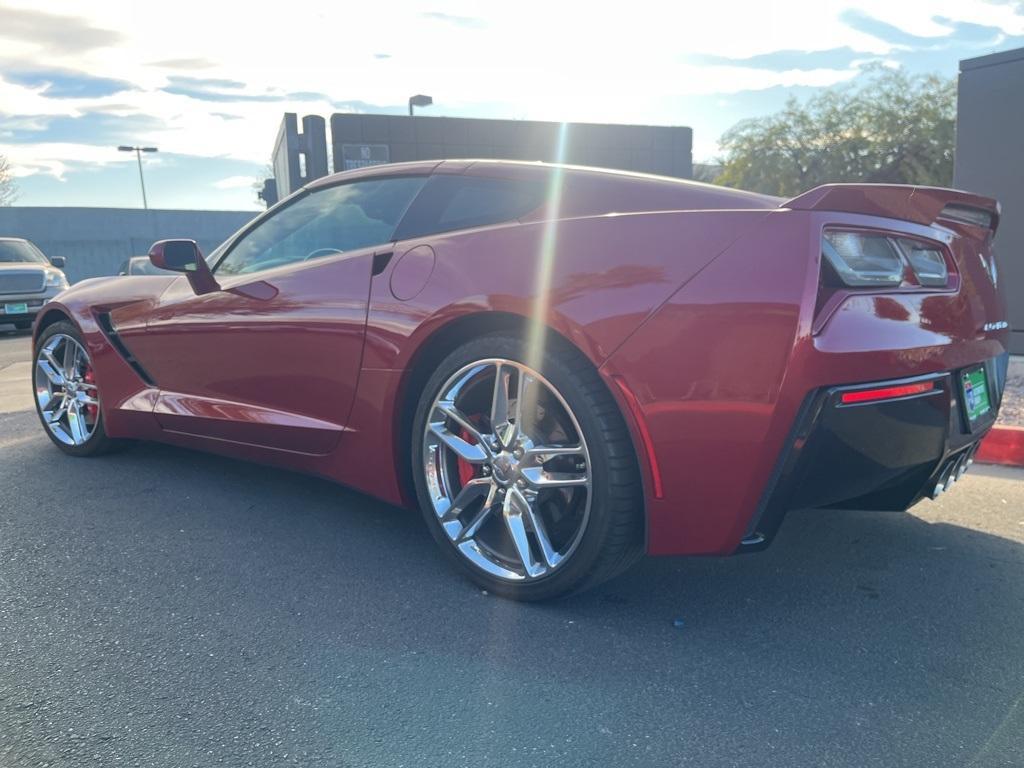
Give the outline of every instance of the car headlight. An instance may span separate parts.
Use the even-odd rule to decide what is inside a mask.
[[[68,282],[64,274],[60,272],[48,272],[46,278],[45,287],[49,288],[54,287],[63,289],[69,286]]]

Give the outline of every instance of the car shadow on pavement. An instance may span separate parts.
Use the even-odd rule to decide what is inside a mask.
[[[776,542],[764,552],[732,557],[646,558],[618,579],[581,594],[544,604],[518,604],[493,598],[503,612],[522,613],[522,622],[542,618],[597,618],[630,616],[634,627],[656,625],[698,633],[707,629],[777,625],[780,615],[813,617],[819,623],[835,612],[836,624],[848,624],[855,615],[864,621],[864,630],[884,618],[897,619],[902,626],[920,620],[954,627],[966,619],[985,625],[979,610],[999,610],[999,593],[1010,602],[1024,599],[1024,582],[1004,582],[993,574],[1002,566],[1024,566],[1024,546],[1019,542],[946,523],[929,523],[911,514],[826,510],[791,512]],[[253,544],[278,548],[279,566],[295,555],[294,567],[353,578],[371,562],[376,589],[391,594],[396,586],[411,586],[410,600],[435,590],[487,597],[443,563],[417,512],[393,506],[325,480],[197,452],[153,444],[139,444],[111,458],[87,463],[92,477],[127,472],[138,481],[126,497],[185,499],[172,512],[185,525],[213,528],[228,539],[233,532],[287,534],[286,540],[273,538]],[[357,548],[364,561],[338,558],[323,536],[346,549]]]
[[[46,559],[21,568],[38,576],[7,584],[41,613],[52,590],[73,594],[71,622],[88,642],[91,623],[107,621],[134,655],[112,647],[95,665],[134,664],[150,692],[168,700],[220,701],[220,688],[243,676],[262,713],[283,711],[301,700],[345,721],[351,739],[373,738],[383,752],[362,754],[367,762],[416,761],[417,745],[380,742],[380,720],[446,730],[451,712],[461,712],[457,732],[487,727],[503,717],[538,717],[573,728],[607,727],[573,745],[580,760],[623,764],[623,722],[633,723],[627,738],[684,750],[694,764],[712,764],[722,739],[735,746],[733,764],[760,764],[764,744],[774,744],[775,764],[835,764],[926,765],[922,755],[956,753],[944,766],[1021,756],[1024,727],[1024,547],[1017,542],[946,523],[930,524],[911,514],[811,511],[791,514],[776,542],[766,552],[731,558],[646,559],[621,578],[585,593],[548,604],[518,604],[485,594],[449,569],[418,516],[325,481],[175,448],[143,444],[102,460],[67,460],[41,438],[20,445],[21,484],[34,490],[27,531],[7,536],[8,551],[45,552]],[[222,705],[236,717],[249,716],[245,697]],[[72,487],[90,503],[67,508],[65,487]],[[534,737],[497,735],[494,750]],[[26,646],[43,659],[47,634]],[[302,731],[308,747],[319,738]],[[970,493],[969,478],[955,492]]]

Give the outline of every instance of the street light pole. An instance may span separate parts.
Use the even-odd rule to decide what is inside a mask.
[[[123,145],[118,147],[118,150],[128,152],[134,151],[137,155],[137,159],[140,183],[143,201],[144,209],[148,210],[148,204],[144,182],[143,169],[141,161],[141,152],[156,152],[159,150],[155,147],[128,146]]]
[[[409,97],[408,105],[409,115],[414,116],[414,107],[423,107],[431,105],[433,101],[431,96],[420,94]]]
[[[143,171],[141,161],[141,151],[139,147],[135,148],[137,160],[142,196],[144,205],[144,209],[148,210],[148,203],[145,188]]]

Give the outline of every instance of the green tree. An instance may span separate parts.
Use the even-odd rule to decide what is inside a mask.
[[[936,76],[910,76],[900,70],[872,67],[854,83],[822,92],[803,103],[791,98],[783,110],[768,117],[742,121],[725,133],[721,139],[723,168],[715,183],[781,196],[793,196],[820,184],[831,182],[899,183],[946,186],[952,183],[956,102],[956,82]]]
[[[12,204],[17,197],[17,188],[12,173],[10,164],[4,156],[0,154],[0,206],[8,206]]]

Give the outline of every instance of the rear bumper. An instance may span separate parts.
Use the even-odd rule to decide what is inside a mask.
[[[733,553],[766,512],[766,498],[783,497],[780,458],[789,456],[801,425],[823,415],[817,398],[839,385],[946,375],[1007,353],[1010,332],[1000,326],[1007,316],[1005,301],[979,257],[986,246],[964,228],[936,227],[853,213],[780,209],[769,214],[756,231],[740,238],[654,312],[600,367],[614,393],[620,379],[635,396],[636,406],[620,403],[631,427],[644,478],[649,555],[723,555]],[[948,243],[962,280],[958,290],[852,291],[822,325],[816,325],[820,287],[821,231],[834,226],[871,229]],[[918,463],[935,468],[958,441],[957,431],[946,425]],[[879,461],[865,461],[862,467],[874,479]],[[874,485],[899,482],[885,473]],[[897,417],[894,427],[904,434],[908,428]],[[651,449],[646,447],[642,432],[649,434]],[[803,502],[794,491],[789,503]],[[928,477],[917,477],[920,491]],[[908,461],[901,470],[915,471]],[[947,402],[945,424],[952,410]],[[889,441],[886,431],[877,439]]]
[[[903,511],[926,496],[934,496],[952,484],[969,464],[978,445],[996,419],[1006,377],[1008,354],[986,360],[984,366],[993,408],[983,420],[970,426],[960,400],[958,370],[875,383],[871,387],[900,387],[926,382],[931,388],[923,392],[871,402],[843,403],[843,394],[864,390],[864,384],[821,388],[808,395],[762,499],[737,552],[761,550],[771,542],[789,510],[824,507]]]

